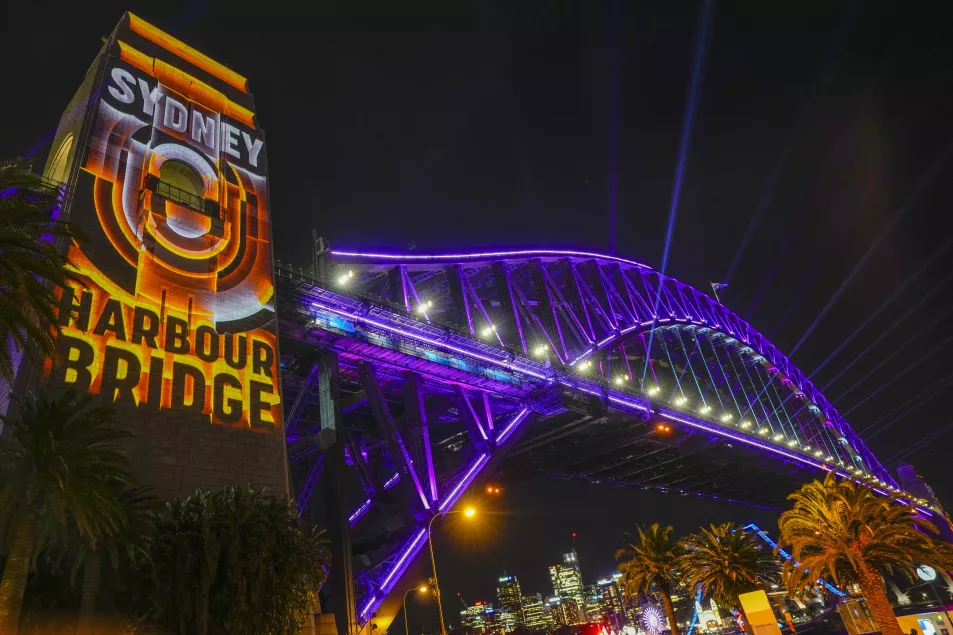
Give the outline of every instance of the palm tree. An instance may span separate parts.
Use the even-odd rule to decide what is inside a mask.
[[[22,160],[0,162],[0,379],[12,382],[19,353],[26,352],[37,364],[46,357],[55,358],[56,349],[55,338],[60,329],[56,313],[58,303],[56,287],[63,288],[72,278],[68,268],[69,260],[55,243],[59,239],[79,238],[77,229],[69,223],[54,219],[51,212],[59,202],[60,189],[31,171],[29,163]]]
[[[787,497],[793,501],[793,508],[783,513],[779,520],[780,535],[778,547],[789,549],[792,559],[783,565],[782,576],[792,595],[815,587],[821,579],[830,578],[836,584],[857,583],[867,600],[868,605],[884,635],[903,635],[886,594],[882,574],[900,571],[912,579],[917,565],[926,564],[941,570],[953,570],[953,547],[944,542],[935,540],[925,532],[937,533],[935,526],[918,514],[916,508],[877,494],[868,488],[845,479],[840,481],[830,472],[823,482],[814,480]]]
[[[149,549],[148,563],[141,568],[144,607],[139,608],[149,622],[171,634],[229,635],[288,634],[300,632],[299,616],[313,606],[316,591],[324,581],[329,557],[323,531],[306,527],[298,518],[297,508],[288,498],[268,496],[264,491],[241,488],[228,488],[214,493],[199,490],[191,497],[168,504],[168,514],[160,518]]]
[[[131,562],[147,554],[148,542],[155,528],[155,498],[146,487],[125,487],[117,483],[115,487],[122,508],[123,522],[116,532],[102,534],[98,540],[90,539],[83,541],[74,561],[71,580],[74,584],[80,566],[83,570],[80,608],[76,635],[92,635],[96,632],[94,621],[104,559],[107,555],[114,570],[119,567],[119,558],[123,551]]]
[[[650,594],[654,587],[662,597],[664,606],[672,635],[680,635],[671,596],[678,579],[676,566],[679,553],[679,548],[676,542],[670,539],[672,526],[661,527],[657,522],[648,527],[636,526],[637,537],[627,532],[625,546],[617,551],[615,555],[616,560],[624,559],[617,568],[623,574],[624,592],[627,597]]]
[[[70,525],[85,539],[93,540],[102,535],[120,533],[124,520],[122,504],[116,494],[115,483],[132,483],[128,460],[121,454],[117,443],[129,434],[112,428],[113,414],[111,409],[91,406],[92,396],[79,396],[72,390],[55,399],[42,394],[31,395],[25,400],[14,400],[14,415],[3,418],[7,428],[0,450],[0,509],[4,510],[0,532],[0,547],[6,546],[7,559],[0,587],[0,634],[15,635],[18,631],[18,622],[28,575],[39,549],[52,537],[64,540]]]
[[[762,587],[765,582],[777,580],[777,568],[771,551],[764,549],[755,536],[729,522],[704,528],[682,540],[678,566],[686,586],[692,588],[700,587],[705,595],[713,598],[720,606],[743,612],[738,596]]]

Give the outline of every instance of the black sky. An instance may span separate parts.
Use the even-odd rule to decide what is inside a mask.
[[[281,260],[303,260],[312,227],[340,247],[405,247],[413,241],[422,252],[508,245],[567,246],[618,253],[658,265],[661,261],[699,18],[698,2],[522,0],[518,2],[234,2],[21,2],[5,9],[0,52],[4,63],[0,157],[44,153],[58,118],[106,36],[127,7],[249,77],[268,138],[276,253]],[[953,165],[943,164],[904,213],[898,210],[953,140],[953,49],[949,33],[949,2],[716,2],[667,272],[700,288],[726,277],[760,201],[766,201],[723,300],[786,351],[792,349],[872,245],[877,246],[792,360],[809,374],[952,236]],[[526,591],[545,591],[545,565],[555,561],[576,529],[587,579],[605,574],[620,533],[634,521],[668,520],[685,532],[703,520],[766,518],[742,508],[686,506],[683,499],[540,481],[515,487],[508,494],[511,510],[492,541],[473,544],[474,558],[445,555],[447,586],[458,587],[469,600],[486,599],[503,567],[526,579]],[[952,285],[944,282],[953,264],[953,248],[942,254],[813,379],[822,387],[925,295],[937,291],[826,392],[843,413],[892,382],[846,417],[859,430],[913,397],[905,415],[869,445],[884,460],[953,419],[949,389],[916,399],[918,391],[950,376]],[[946,502],[953,504],[953,480],[948,467],[953,441],[946,435],[916,454],[914,463]],[[610,224],[610,174],[617,174],[615,232]],[[835,399],[885,359],[889,360],[846,397]]]

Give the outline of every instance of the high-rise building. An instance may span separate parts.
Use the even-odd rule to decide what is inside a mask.
[[[497,596],[499,609],[507,614],[507,617],[502,618],[507,631],[512,630],[516,625],[524,623],[524,619],[521,590],[519,582],[515,576],[510,575],[506,575],[498,579]]]
[[[602,621],[613,627],[617,632],[626,624],[625,607],[622,591],[620,586],[621,574],[616,573],[611,577],[596,581],[596,585],[600,591],[600,605]]]
[[[581,573],[579,568],[578,555],[573,551],[563,555],[563,564],[550,566],[549,570],[553,585],[555,595],[561,598],[573,600],[576,604],[579,623],[586,621],[586,616]]]
[[[491,632],[494,620],[494,611],[492,603],[480,601],[460,612],[461,619],[463,626],[481,633]]]
[[[574,599],[557,597],[547,598],[546,605],[550,613],[553,623],[555,627],[575,625],[580,623],[580,619],[577,602]]]
[[[545,631],[551,628],[553,624],[553,618],[548,607],[540,594],[522,597],[522,604],[524,620],[523,623],[529,630],[538,632]]]
[[[586,618],[589,623],[600,623],[604,621],[605,614],[603,602],[603,595],[602,590],[598,584],[584,586],[583,594],[586,610]]]

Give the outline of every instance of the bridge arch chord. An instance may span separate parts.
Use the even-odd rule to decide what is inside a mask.
[[[848,473],[893,490],[898,485],[833,406],[783,353],[747,322],[708,295],[639,261],[587,252],[550,250],[492,251],[463,254],[385,254],[335,250],[331,252],[331,282],[346,278],[349,290],[384,302],[428,323],[449,325],[472,337],[529,356],[550,356],[555,364],[578,370],[595,365],[604,371],[607,360],[619,355],[620,348],[632,347],[633,336],[646,335],[645,340],[653,343],[656,331],[673,326],[705,333],[709,342],[724,338],[738,350],[730,357],[739,364],[735,371],[754,380],[768,373],[773,379],[753,392],[751,386],[741,390],[749,401],[763,401],[773,415],[788,417],[802,430],[794,436],[798,447],[817,453],[819,439],[826,439],[822,452]],[[641,352],[650,356],[659,351],[646,343]],[[748,409],[757,414],[763,408],[750,402]],[[641,370],[632,379],[641,382],[643,374]],[[780,439],[786,446],[792,439],[787,435]]]

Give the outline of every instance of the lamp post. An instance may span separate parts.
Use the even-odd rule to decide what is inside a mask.
[[[432,563],[433,585],[436,596],[438,609],[438,616],[440,624],[440,635],[447,635],[443,613],[441,595],[437,576],[432,539],[432,527],[434,520],[449,514],[458,513],[462,513],[467,517],[473,517],[476,513],[473,508],[467,508],[464,510],[452,510],[438,513],[432,516],[428,524],[428,541]]]
[[[407,611],[406,602],[408,594],[413,591],[417,591],[421,593],[425,593],[428,589],[428,586],[421,585],[421,586],[408,589],[404,594],[403,599],[402,605],[402,609],[404,614],[405,628],[405,635],[409,635],[409,629]]]

